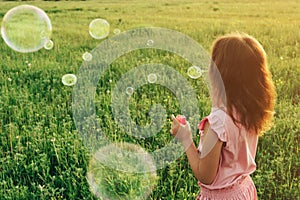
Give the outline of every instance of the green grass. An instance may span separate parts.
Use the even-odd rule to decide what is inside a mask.
[[[0,43],[0,193],[1,199],[96,199],[90,189],[86,178],[90,160],[88,149],[83,143],[74,123],[72,111],[72,87],[66,87],[61,82],[61,77],[67,73],[77,73],[82,63],[82,54],[95,48],[101,42],[90,37],[88,31],[89,22],[96,18],[104,18],[110,23],[111,31],[117,28],[124,31],[140,27],[157,26],[179,31],[193,38],[209,51],[213,40],[220,35],[235,31],[244,31],[257,38],[265,48],[278,95],[274,125],[259,141],[256,160],[258,169],[252,176],[258,191],[259,199],[299,199],[300,183],[300,158],[299,154],[300,116],[300,31],[300,6],[298,0],[258,0],[252,1],[234,0],[203,1],[189,0],[177,1],[173,0],[153,1],[130,0],[126,1],[107,1],[61,1],[55,2],[29,1],[25,3],[38,6],[47,13],[51,20],[53,28],[52,38],[55,47],[49,51],[42,49],[38,52],[23,54],[11,50],[1,38]],[[144,139],[136,139],[128,135],[118,127],[113,116],[111,104],[111,92],[122,75],[140,64],[158,62],[171,66],[187,78],[185,69],[179,66],[189,66],[185,60],[171,53],[147,50],[129,53],[117,59],[105,72],[99,81],[95,98],[96,113],[103,131],[111,142],[131,142],[151,151],[161,148],[172,139],[169,135],[169,121],[165,119],[165,124],[157,136]],[[165,168],[157,171],[157,185],[153,190],[148,199],[194,199],[199,191],[196,180],[192,173],[185,156],[181,156]],[[161,104],[166,110],[167,115],[180,112],[180,108],[175,96],[170,91],[159,85],[151,84],[139,88],[130,99],[130,111],[132,120],[141,125],[149,123],[149,117],[146,112],[154,104]],[[138,186],[144,184],[136,179],[124,178],[114,171],[106,179],[117,180],[129,180],[121,182],[124,192],[112,181],[107,184],[108,190],[124,197],[131,188],[141,191]],[[194,88],[199,101],[200,116],[207,115],[211,109],[207,92],[200,80],[187,79]],[[21,4],[21,2],[0,2],[0,19],[13,7]]]

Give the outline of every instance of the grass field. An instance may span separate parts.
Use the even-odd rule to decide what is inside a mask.
[[[149,1],[135,0],[91,1],[0,1],[0,16],[1,20],[9,9],[24,3],[37,6],[45,11],[51,20],[53,29],[52,38],[55,47],[51,50],[42,49],[33,53],[18,53],[9,48],[1,38],[0,43],[0,195],[0,199],[96,199],[90,188],[86,177],[90,164],[88,147],[84,144],[74,122],[72,108],[72,87],[63,86],[61,79],[63,75],[69,73],[77,74],[82,64],[82,54],[87,51],[91,51],[102,41],[91,38],[88,31],[89,23],[96,18],[106,19],[110,24],[111,33],[108,37],[113,37],[112,30],[117,29],[124,31],[142,27],[162,27],[178,31],[194,39],[210,53],[212,41],[218,36],[235,31],[247,32],[257,38],[265,48],[277,93],[274,126],[260,138],[256,157],[257,169],[252,176],[257,188],[259,199],[299,199],[300,183],[300,157],[299,152],[300,126],[300,5],[298,0],[223,0],[207,1],[187,0],[179,1],[175,0]],[[137,65],[161,62],[172,67],[184,76],[193,87],[199,101],[200,117],[207,115],[210,110],[209,98],[201,80],[189,79],[186,73],[188,65],[187,61],[174,54],[150,49],[131,52],[117,59],[109,67],[101,77],[97,86],[95,100],[96,115],[102,130],[111,142],[128,142],[141,146],[147,151],[153,151],[162,147],[173,139],[169,134],[170,122],[168,118],[164,118],[164,125],[156,136],[144,139],[137,139],[125,133],[115,121],[112,109],[111,93],[121,77]],[[194,199],[200,191],[184,154],[165,167],[156,171],[157,178],[153,178],[155,186],[151,187],[150,194],[146,199]],[[129,104],[132,120],[141,125],[149,123],[148,111],[153,104],[160,104],[166,109],[166,117],[180,112],[180,107],[173,93],[158,84],[148,84],[137,89],[131,97]],[[103,173],[107,171],[107,177],[101,183],[105,185],[105,190],[115,198],[130,199],[144,191],[145,184],[150,184],[134,174],[118,173],[113,170],[103,169]],[[195,143],[200,138],[195,135]]]

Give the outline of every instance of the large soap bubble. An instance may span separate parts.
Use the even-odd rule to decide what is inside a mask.
[[[106,20],[98,18],[99,19],[94,19],[94,20],[90,22],[89,27],[89,33],[93,38],[98,39],[102,39],[108,36],[110,31],[110,26],[108,22]]]
[[[137,145],[129,143],[115,143],[102,147],[91,157],[90,164],[88,171],[88,180],[91,190],[98,198],[106,200],[133,200],[146,199],[155,187],[158,179],[156,173],[156,169],[154,163],[150,154]]]
[[[39,8],[29,5],[22,5],[13,8],[6,13],[3,19],[1,29],[1,33],[2,37],[7,45],[14,50],[20,52],[24,53],[33,52],[37,51],[45,46],[50,39],[52,30],[51,22],[49,18],[45,12]]]

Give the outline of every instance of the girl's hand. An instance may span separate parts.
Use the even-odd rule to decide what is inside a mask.
[[[187,120],[185,125],[184,125],[180,123],[179,122],[175,117],[174,115],[171,116],[172,122],[172,123],[170,131],[171,135],[178,139],[182,142],[184,142],[188,141],[188,142],[192,141],[192,136],[189,123]]]

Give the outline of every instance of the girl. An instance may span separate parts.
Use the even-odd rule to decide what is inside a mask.
[[[269,128],[272,120],[276,95],[270,72],[267,65],[266,54],[263,48],[255,38],[243,33],[235,33],[220,37],[214,43],[212,53],[212,60],[208,73],[211,86],[212,108],[211,113],[200,122],[198,126],[200,130],[201,136],[198,149],[193,142],[189,124],[183,125],[172,115],[171,134],[180,140],[185,149],[189,163],[201,189],[200,194],[196,200],[244,199],[251,200],[257,199],[257,195],[255,186],[250,176],[256,169],[255,159],[258,137],[260,135]]]

